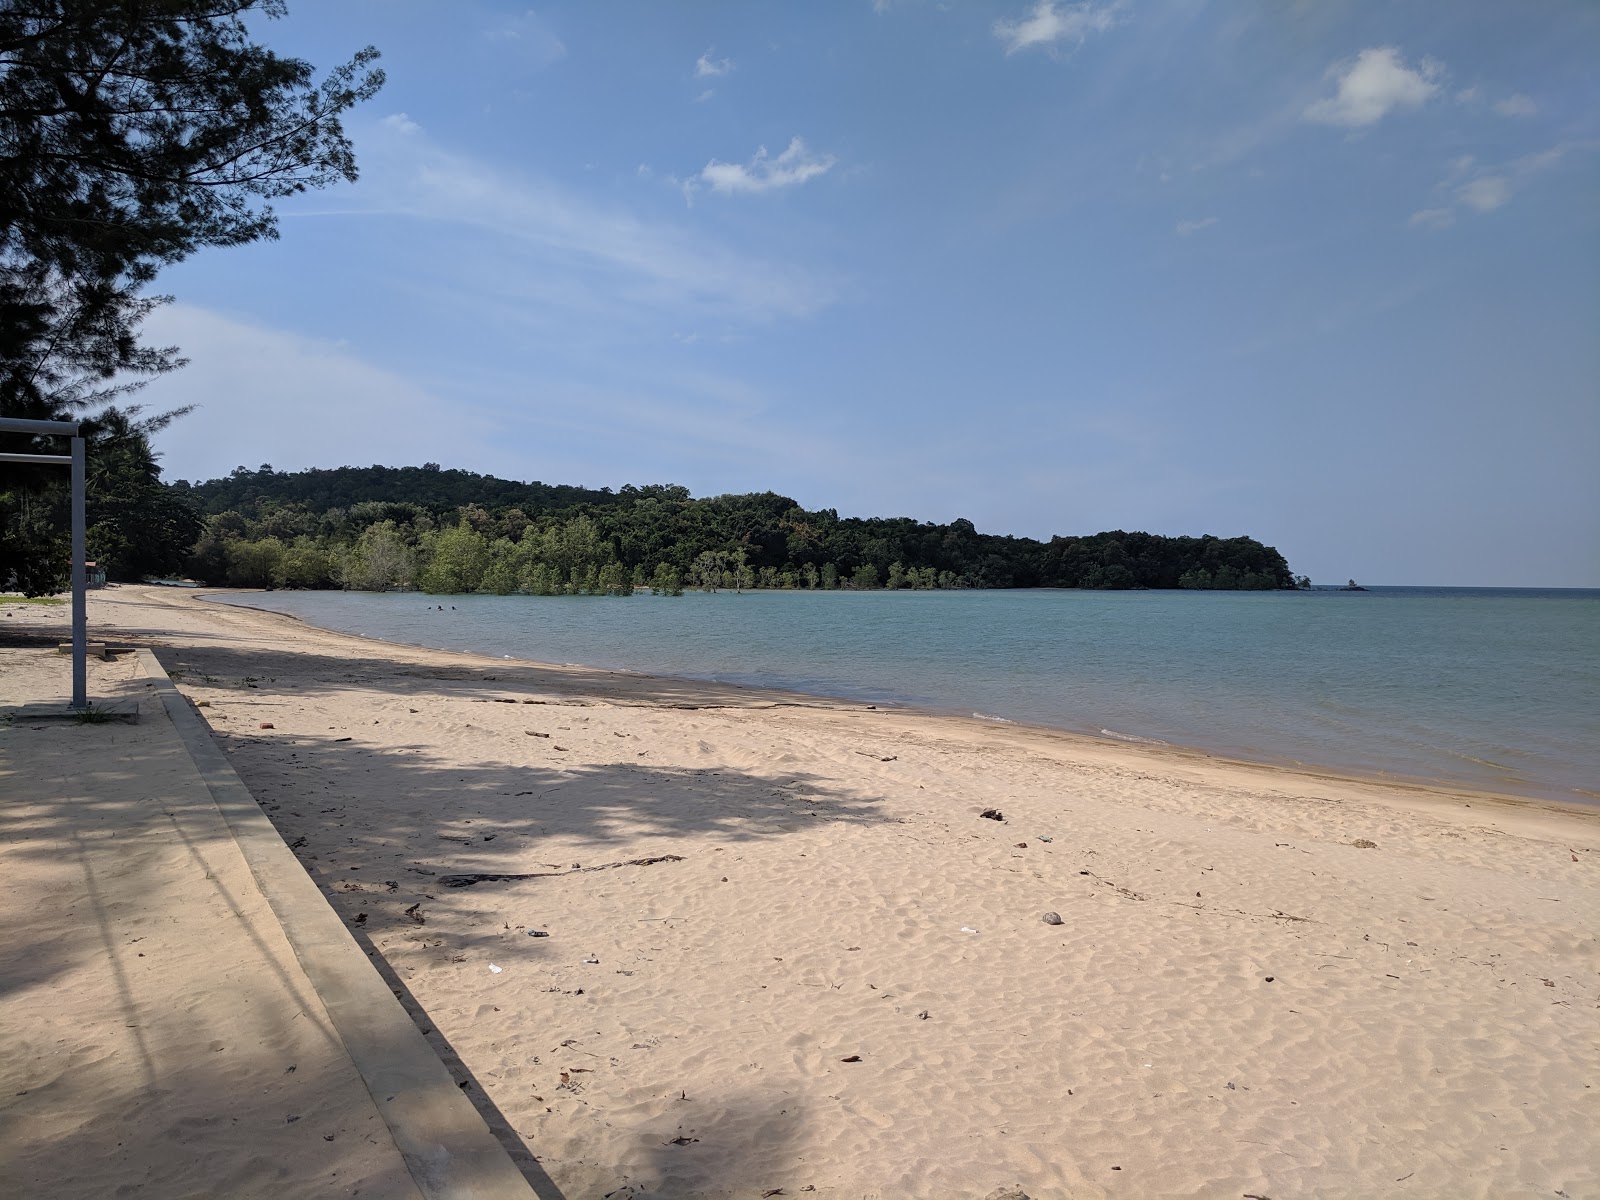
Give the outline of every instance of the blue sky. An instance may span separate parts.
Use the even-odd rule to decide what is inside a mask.
[[[281,241],[201,254],[160,279],[179,300],[151,322],[155,337],[180,343],[193,365],[148,390],[152,405],[201,404],[161,438],[169,478],[207,477],[268,461],[278,468],[431,461],[510,477],[597,486],[676,481],[698,494],[773,489],[846,515],[906,515],[1034,536],[1115,528],[1260,537],[1317,581],[1600,587],[1600,6],[1589,2],[1129,0],[1108,3],[744,2],[507,4],[405,0],[301,0],[260,36],[326,70],[369,41],[381,48],[389,85],[351,121],[362,181],[281,204]]]

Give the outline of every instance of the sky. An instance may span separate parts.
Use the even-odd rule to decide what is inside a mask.
[[[1043,537],[1111,529],[1260,538],[1317,582],[1600,587],[1600,5],[1588,0],[1134,0],[561,2],[534,7],[477,0],[290,0],[290,16],[256,26],[259,39],[328,70],[370,42],[382,50],[387,86],[347,120],[361,180],[279,203],[280,240],[201,253],[163,274],[156,287],[177,297],[147,327],[192,360],[143,394],[150,407],[200,406],[157,439],[168,478],[213,478],[235,468],[437,463],[506,477],[595,487],[679,482],[698,495],[773,490],[840,514],[971,520],[983,531]]]

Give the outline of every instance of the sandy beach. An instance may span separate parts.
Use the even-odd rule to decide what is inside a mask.
[[[380,952],[445,1062],[459,1063],[483,1112],[515,1133],[567,1197],[975,1197],[1014,1183],[1033,1197],[1600,1196],[1600,810],[1282,770],[1033,729],[747,689],[476,657],[362,640],[167,588],[115,587],[92,597],[91,633],[150,647],[214,731],[244,781],[340,913]],[[43,645],[66,610],[0,604],[0,638]],[[91,688],[133,667],[92,663]]]

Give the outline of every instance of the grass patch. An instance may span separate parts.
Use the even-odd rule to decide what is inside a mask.
[[[83,725],[110,723],[118,719],[117,715],[89,704],[82,710],[76,713],[74,719],[76,724]]]
[[[66,599],[55,597],[27,597],[18,595],[0,594],[0,605],[26,605],[59,606],[69,603]]]

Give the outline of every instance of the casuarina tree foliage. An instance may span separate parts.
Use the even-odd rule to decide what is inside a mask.
[[[371,46],[320,80],[310,63],[280,56],[251,39],[250,19],[283,16],[282,0],[0,0],[0,416],[58,419],[92,412],[152,377],[183,365],[176,348],[142,345],[139,324],[164,298],[142,294],[161,268],[205,247],[239,245],[278,235],[272,200],[357,177],[354,155],[339,118],[382,86]],[[0,491],[0,586],[25,579],[40,587],[37,495],[60,485],[50,474],[8,470]],[[148,437],[149,419],[116,426],[118,439]],[[45,449],[13,434],[0,440],[5,449]]]

